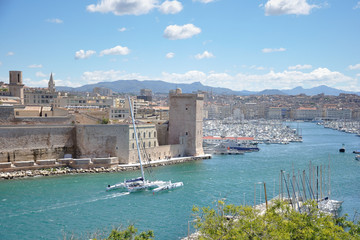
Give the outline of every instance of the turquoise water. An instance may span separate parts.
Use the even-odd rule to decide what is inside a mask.
[[[156,239],[178,239],[187,235],[187,228],[188,222],[191,218],[191,210],[193,205],[204,206],[214,206],[215,201],[225,197],[227,203],[242,204],[244,200],[248,204],[252,205],[254,201],[254,184],[263,181],[267,184],[268,194],[272,197],[274,193],[274,180],[276,185],[275,194],[277,194],[278,179],[280,169],[291,171],[292,167],[296,170],[308,169],[310,159],[315,165],[328,164],[330,158],[331,163],[332,191],[332,199],[344,200],[342,213],[348,213],[352,218],[355,212],[360,210],[360,162],[354,160],[355,155],[352,151],[360,148],[360,138],[352,134],[348,134],[329,129],[310,123],[301,123],[303,138],[303,143],[292,143],[288,145],[260,145],[261,151],[243,155],[215,156],[212,159],[176,165],[153,168],[152,177],[161,180],[184,181],[184,187],[168,192],[159,193],[154,195],[150,192],[143,192],[128,194],[119,191],[105,192],[105,186],[121,181],[125,178],[136,177],[141,173],[133,172],[74,175],[8,180],[0,181],[0,239],[62,239],[64,235],[74,234],[83,238],[87,234],[113,226],[133,224],[140,230],[152,229],[155,233]],[[339,153],[338,150],[344,142],[347,153]],[[261,198],[258,193],[257,202]],[[260,184],[257,188],[259,194]]]

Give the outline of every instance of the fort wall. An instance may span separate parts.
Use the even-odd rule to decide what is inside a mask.
[[[75,149],[76,151],[75,127],[66,125],[59,125],[55,126],[0,126],[0,162],[9,162],[34,160],[51,159],[63,158],[65,154],[70,154],[74,156],[76,155]]]

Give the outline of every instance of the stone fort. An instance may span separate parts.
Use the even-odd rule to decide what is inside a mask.
[[[138,163],[137,150],[132,123],[106,125],[102,124],[94,125],[80,125],[76,124],[64,125],[6,125],[0,126],[0,163],[15,163],[18,161],[32,161],[36,162],[46,159],[61,159],[67,156],[74,158],[92,158],[117,157],[120,163]],[[137,129],[140,145],[143,150],[142,154],[146,155],[146,159],[153,160],[165,159],[172,157],[199,156],[204,154],[202,147],[202,120],[203,100],[204,96],[201,94],[183,94],[179,88],[174,92],[169,94],[170,102],[170,114],[169,121],[164,123],[141,123],[137,124]],[[15,88],[20,90],[22,83],[14,82]],[[21,89],[18,94],[21,99]],[[16,76],[12,79],[16,80]]]

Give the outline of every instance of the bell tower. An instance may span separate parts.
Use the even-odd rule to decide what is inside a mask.
[[[22,81],[22,71],[9,71],[9,89],[11,96],[18,97],[20,98],[21,104],[24,104],[24,85]]]
[[[56,92],[55,91],[55,82],[54,82],[52,73],[51,72],[50,78],[48,84],[48,90],[52,93]]]

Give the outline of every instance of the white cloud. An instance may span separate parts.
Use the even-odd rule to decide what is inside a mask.
[[[199,54],[195,55],[195,58],[199,60],[201,59],[208,58],[213,58],[214,56],[213,54],[207,51],[205,51],[201,54]]]
[[[201,29],[197,27],[192,24],[186,24],[182,26],[176,25],[168,25],[164,31],[164,37],[169,39],[172,40],[185,39],[193,37],[195,35],[199,34],[201,31]]]
[[[105,81],[127,80],[134,80],[134,79],[138,80],[142,80],[151,79],[147,76],[143,76],[137,73],[127,73],[123,71],[114,70],[110,70],[108,71],[102,71],[84,72],[81,77],[82,79],[85,83],[83,84],[95,83]]]
[[[175,53],[171,52],[170,52],[166,54],[166,58],[170,59],[174,57],[175,55]]]
[[[96,12],[107,13],[111,12],[116,15],[140,15],[149,13],[152,9],[156,7],[158,3],[158,0],[100,0],[100,2],[95,5],[95,4],[88,5],[86,9],[90,12]]]
[[[252,65],[248,67],[251,69],[260,70],[264,70],[267,68],[260,66]]]
[[[54,23],[59,24],[63,23],[63,20],[56,18],[52,19],[47,19],[46,21],[50,23]]]
[[[262,49],[262,52],[265,53],[279,52],[283,52],[287,50],[284,48],[276,48],[278,49],[274,48],[276,49],[272,48],[266,48]]]
[[[171,1],[167,0],[165,0],[159,7],[159,11],[164,14],[175,14],[181,12],[183,8],[182,3],[176,0]]]
[[[207,3],[205,4],[216,1],[214,0],[193,0],[193,2],[196,2]]]
[[[162,75],[163,80],[168,82],[179,83],[188,83],[199,82],[197,81],[204,83],[206,80],[206,74],[200,71],[192,70],[194,71],[189,71],[184,74],[173,73],[169,73],[163,72]]]
[[[308,64],[302,65],[298,64],[298,65],[293,66],[289,66],[288,69],[291,70],[296,70],[311,69],[312,67],[313,66]]]
[[[217,73],[211,72],[207,74],[203,72],[195,70],[187,72],[183,74],[175,73],[170,73],[162,72],[162,78],[164,81],[178,83],[186,83],[201,82],[202,84],[214,87],[224,87],[236,90],[243,90],[258,91],[266,89],[287,89],[299,86],[306,88],[310,88],[322,85],[325,85],[345,90],[359,91],[360,89],[357,83],[357,79],[347,76],[339,72],[331,71],[326,68],[318,68],[309,73],[305,73],[300,71],[288,71],[278,72],[270,71],[265,74],[246,74],[240,73],[233,76],[226,73]]]
[[[40,72],[36,72],[35,75],[37,77],[46,77],[47,75],[39,71]]]
[[[86,50],[88,51],[80,50],[76,52],[75,55],[75,59],[84,59],[88,58],[96,53],[96,51],[92,50]]]
[[[343,74],[339,72],[333,72],[326,68],[318,68],[309,73],[304,73],[300,71],[289,71],[277,72],[271,71],[268,73],[263,75],[259,75],[237,74],[236,77],[238,80],[237,86],[241,89],[251,90],[274,89],[278,89],[293,88],[298,86],[302,86],[308,88],[315,87],[321,85],[326,85],[332,87],[337,87],[345,90],[345,88],[352,89],[348,86],[355,86],[356,88],[356,80]]]
[[[312,5],[308,4],[306,0],[268,0],[268,1],[265,5],[265,15],[269,16],[278,15],[290,14],[301,15],[309,15],[311,10],[314,8],[318,8],[321,6],[316,5]]]
[[[120,28],[118,30],[119,32],[123,32],[127,30],[125,27]]]
[[[42,68],[43,67],[42,64],[31,64],[33,65],[29,65],[28,68]]]
[[[356,6],[353,7],[353,9],[359,9],[360,7],[360,1],[358,1]]]
[[[127,47],[123,47],[119,45],[117,46],[116,46],[112,48],[103,50],[100,52],[100,56],[107,55],[127,55],[131,52],[130,51]]]
[[[7,53],[7,56],[12,56],[16,53],[10,51]]]
[[[350,65],[349,64],[348,69],[352,70],[356,70],[360,69],[360,63],[355,65]]]

